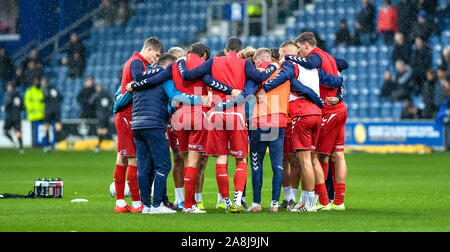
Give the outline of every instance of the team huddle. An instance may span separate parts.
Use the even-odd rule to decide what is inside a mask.
[[[271,49],[259,47],[249,59],[243,51],[241,39],[234,37],[230,38],[223,52],[211,58],[208,46],[200,42],[194,43],[186,54],[181,48],[173,48],[163,54],[163,46],[158,39],[153,37],[146,40],[140,53],[136,52],[124,65],[121,88],[116,93],[114,109],[117,134],[117,160],[114,175],[116,194],[115,213],[130,212],[140,212],[145,214],[194,213],[206,213],[202,198],[204,171],[209,156],[216,157],[216,177],[218,189],[217,207],[231,213],[262,212],[261,192],[262,188],[264,158],[268,147],[273,174],[270,212],[278,212],[279,207],[294,212],[311,212],[331,210],[345,210],[344,200],[347,169],[344,154],[345,126],[348,112],[343,101],[343,79],[339,74],[349,66],[345,60],[335,58],[317,47],[317,42],[312,32],[304,32],[294,41],[286,41],[279,48],[279,59],[273,59]],[[175,187],[175,200],[172,205],[167,196],[167,176],[172,168],[170,147],[174,155],[173,175]],[[247,171],[248,163],[251,168],[251,182],[254,202],[248,207],[246,203]],[[334,200],[330,202],[326,185],[330,164],[333,172]],[[230,198],[229,172],[234,164],[228,164],[229,156],[235,159],[234,185],[234,195]],[[127,180],[132,200],[132,207],[124,200],[124,189]],[[285,200],[279,205],[280,196],[283,187]],[[296,197],[301,180],[301,194],[298,202]]]

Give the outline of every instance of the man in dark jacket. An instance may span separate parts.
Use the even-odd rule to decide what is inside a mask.
[[[97,129],[98,143],[94,151],[99,153],[101,144],[107,135],[111,117],[112,117],[112,110],[114,102],[112,97],[110,93],[104,89],[103,85],[97,83],[96,88],[96,92],[91,98],[89,102],[93,108],[95,108],[97,123]]]
[[[54,139],[59,142],[60,134],[62,129],[61,118],[61,104],[63,100],[62,94],[50,83],[50,79],[47,77],[42,77],[41,83],[43,88],[45,107],[45,115],[44,124],[46,135],[46,145],[44,148],[44,152],[46,153],[50,151],[52,147],[51,148],[50,133],[50,126],[54,123],[55,133]]]
[[[85,81],[83,89],[81,90],[77,96],[77,100],[81,107],[81,111],[79,117],[79,118],[86,119],[90,119],[95,118],[95,110],[91,105],[89,102],[91,98],[95,93],[94,80],[92,76],[88,76]]]
[[[347,46],[352,44],[352,38],[350,34],[350,32],[347,26],[347,23],[345,19],[344,19],[340,21],[340,28],[336,33],[335,45],[337,46],[342,45]]]
[[[24,108],[24,104],[23,99],[19,92],[16,90],[16,86],[14,82],[9,82],[7,86],[7,91],[4,98],[4,105],[1,110],[6,113],[4,128],[4,135],[13,143],[14,143],[13,139],[9,132],[12,129],[14,129],[14,134],[18,140],[19,144],[20,153],[23,154],[23,146],[21,128],[21,113]]]
[[[422,38],[418,37],[415,40],[415,46],[412,52],[411,57],[410,64],[413,71],[413,91],[417,94],[421,93],[423,88],[423,84],[426,78],[426,71],[431,67],[432,61],[432,51],[430,47],[426,44]]]
[[[133,91],[132,112],[132,127],[136,149],[138,165],[138,178],[142,201],[145,205],[143,212],[147,212],[146,208],[150,208],[149,213],[164,214],[170,214],[177,212],[169,208],[165,207],[163,201],[166,188],[167,176],[171,169],[170,148],[168,139],[166,137],[166,130],[168,126],[169,114],[167,109],[168,105],[168,98],[165,93],[163,86],[162,84],[150,89],[140,90]],[[158,64],[165,68],[176,61],[176,57],[169,54],[164,54],[159,57]],[[153,205],[149,207],[151,186],[154,181],[153,201]]]
[[[6,51],[4,47],[0,47],[0,91],[2,91],[5,84],[8,81],[13,77],[14,71],[14,64],[10,57],[6,54]]]
[[[411,45],[405,41],[405,38],[403,34],[399,32],[400,33],[395,34],[395,40],[394,49],[392,53],[392,62],[395,64],[396,61],[402,59],[407,65],[409,62],[411,51]]]
[[[367,45],[372,43],[375,32],[375,21],[376,13],[375,8],[372,4],[370,0],[362,0],[363,5],[361,10],[358,15],[355,25],[355,36],[358,37],[362,44]]]
[[[415,21],[415,17],[417,16],[417,11],[416,4],[414,0],[402,0],[397,4],[398,18],[398,26],[399,32],[401,32],[407,38],[411,37],[410,36],[411,28]]]

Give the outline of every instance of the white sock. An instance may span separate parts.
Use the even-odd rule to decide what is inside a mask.
[[[232,205],[232,203],[229,198],[222,198],[223,202],[224,200],[225,207],[227,207]]]
[[[308,196],[308,200],[306,204],[309,206],[307,207],[315,207],[316,205],[315,197],[315,193],[313,190],[312,192],[308,192],[307,194]]]
[[[246,202],[246,197],[243,196],[241,199],[242,202]]]
[[[142,202],[140,201],[132,201],[132,204],[133,208],[139,208],[142,204]]]
[[[239,206],[243,205],[241,203],[243,192],[239,191],[235,191],[234,196],[234,202],[237,203],[235,204]]]
[[[218,203],[222,202],[223,198],[222,200],[222,197],[220,193],[217,194],[218,198],[218,200],[217,198]]]
[[[300,204],[306,204],[308,201],[308,193],[307,191],[303,191],[302,189],[300,199]]]
[[[298,189],[294,188],[290,188],[291,193],[290,194],[290,200],[294,200],[292,201],[297,202],[297,199]]]
[[[120,199],[116,200],[116,206],[121,207],[125,207],[126,205],[126,201],[123,199]]]
[[[202,197],[202,193],[195,193],[195,198],[196,202],[203,202]]]
[[[175,201],[176,203],[180,203],[184,201],[184,188],[175,188]]]
[[[291,188],[289,187],[283,187],[284,197],[285,200],[288,201],[290,200],[291,194]]]

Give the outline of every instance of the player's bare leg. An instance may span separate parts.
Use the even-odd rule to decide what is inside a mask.
[[[19,150],[22,155],[24,153],[24,149],[23,144],[22,135],[21,131],[15,130],[14,133],[19,143]]]
[[[332,208],[335,210],[345,210],[344,202],[345,192],[345,186],[347,175],[347,167],[344,152],[333,152],[332,157],[334,161],[335,173],[335,200],[333,201]]]
[[[290,164],[290,175],[289,180],[290,190],[291,194],[288,207],[288,210],[292,210],[292,209],[295,205],[297,202],[298,189],[300,184],[301,176],[301,170],[300,165],[297,158],[295,154],[290,153],[289,156]]]
[[[198,164],[198,176],[197,183],[195,191],[195,200],[197,203],[197,205],[200,210],[204,210],[205,209],[202,197],[202,192],[204,181],[204,174],[208,159],[208,157],[203,155]]]
[[[175,201],[174,203],[177,207],[182,208],[184,207],[184,174],[184,170],[185,164],[184,159],[182,154],[179,150],[178,148],[174,147],[173,149],[172,147],[173,161],[173,167],[172,167],[174,183],[175,187]]]
[[[312,162],[312,158],[311,151],[297,151],[296,155],[299,162],[300,163],[301,173],[302,189],[301,198],[298,204],[294,208],[293,210],[300,211],[315,212],[316,210],[314,189],[315,187],[315,173],[314,168]]]
[[[285,153],[283,156],[283,183],[282,183],[284,195],[284,199],[282,203],[281,203],[279,207],[282,208],[287,208],[287,206],[291,196],[290,184],[289,183],[290,169],[290,165],[289,154]]]
[[[98,143],[94,150],[95,152],[99,152],[100,150],[101,144],[106,136],[108,132],[108,129],[106,128],[99,128],[98,130],[97,128]]]

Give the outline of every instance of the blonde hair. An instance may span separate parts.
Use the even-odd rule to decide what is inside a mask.
[[[254,65],[254,61],[253,59],[256,52],[256,49],[250,46],[246,47],[246,48],[242,50],[241,54],[241,58],[250,60]]]

